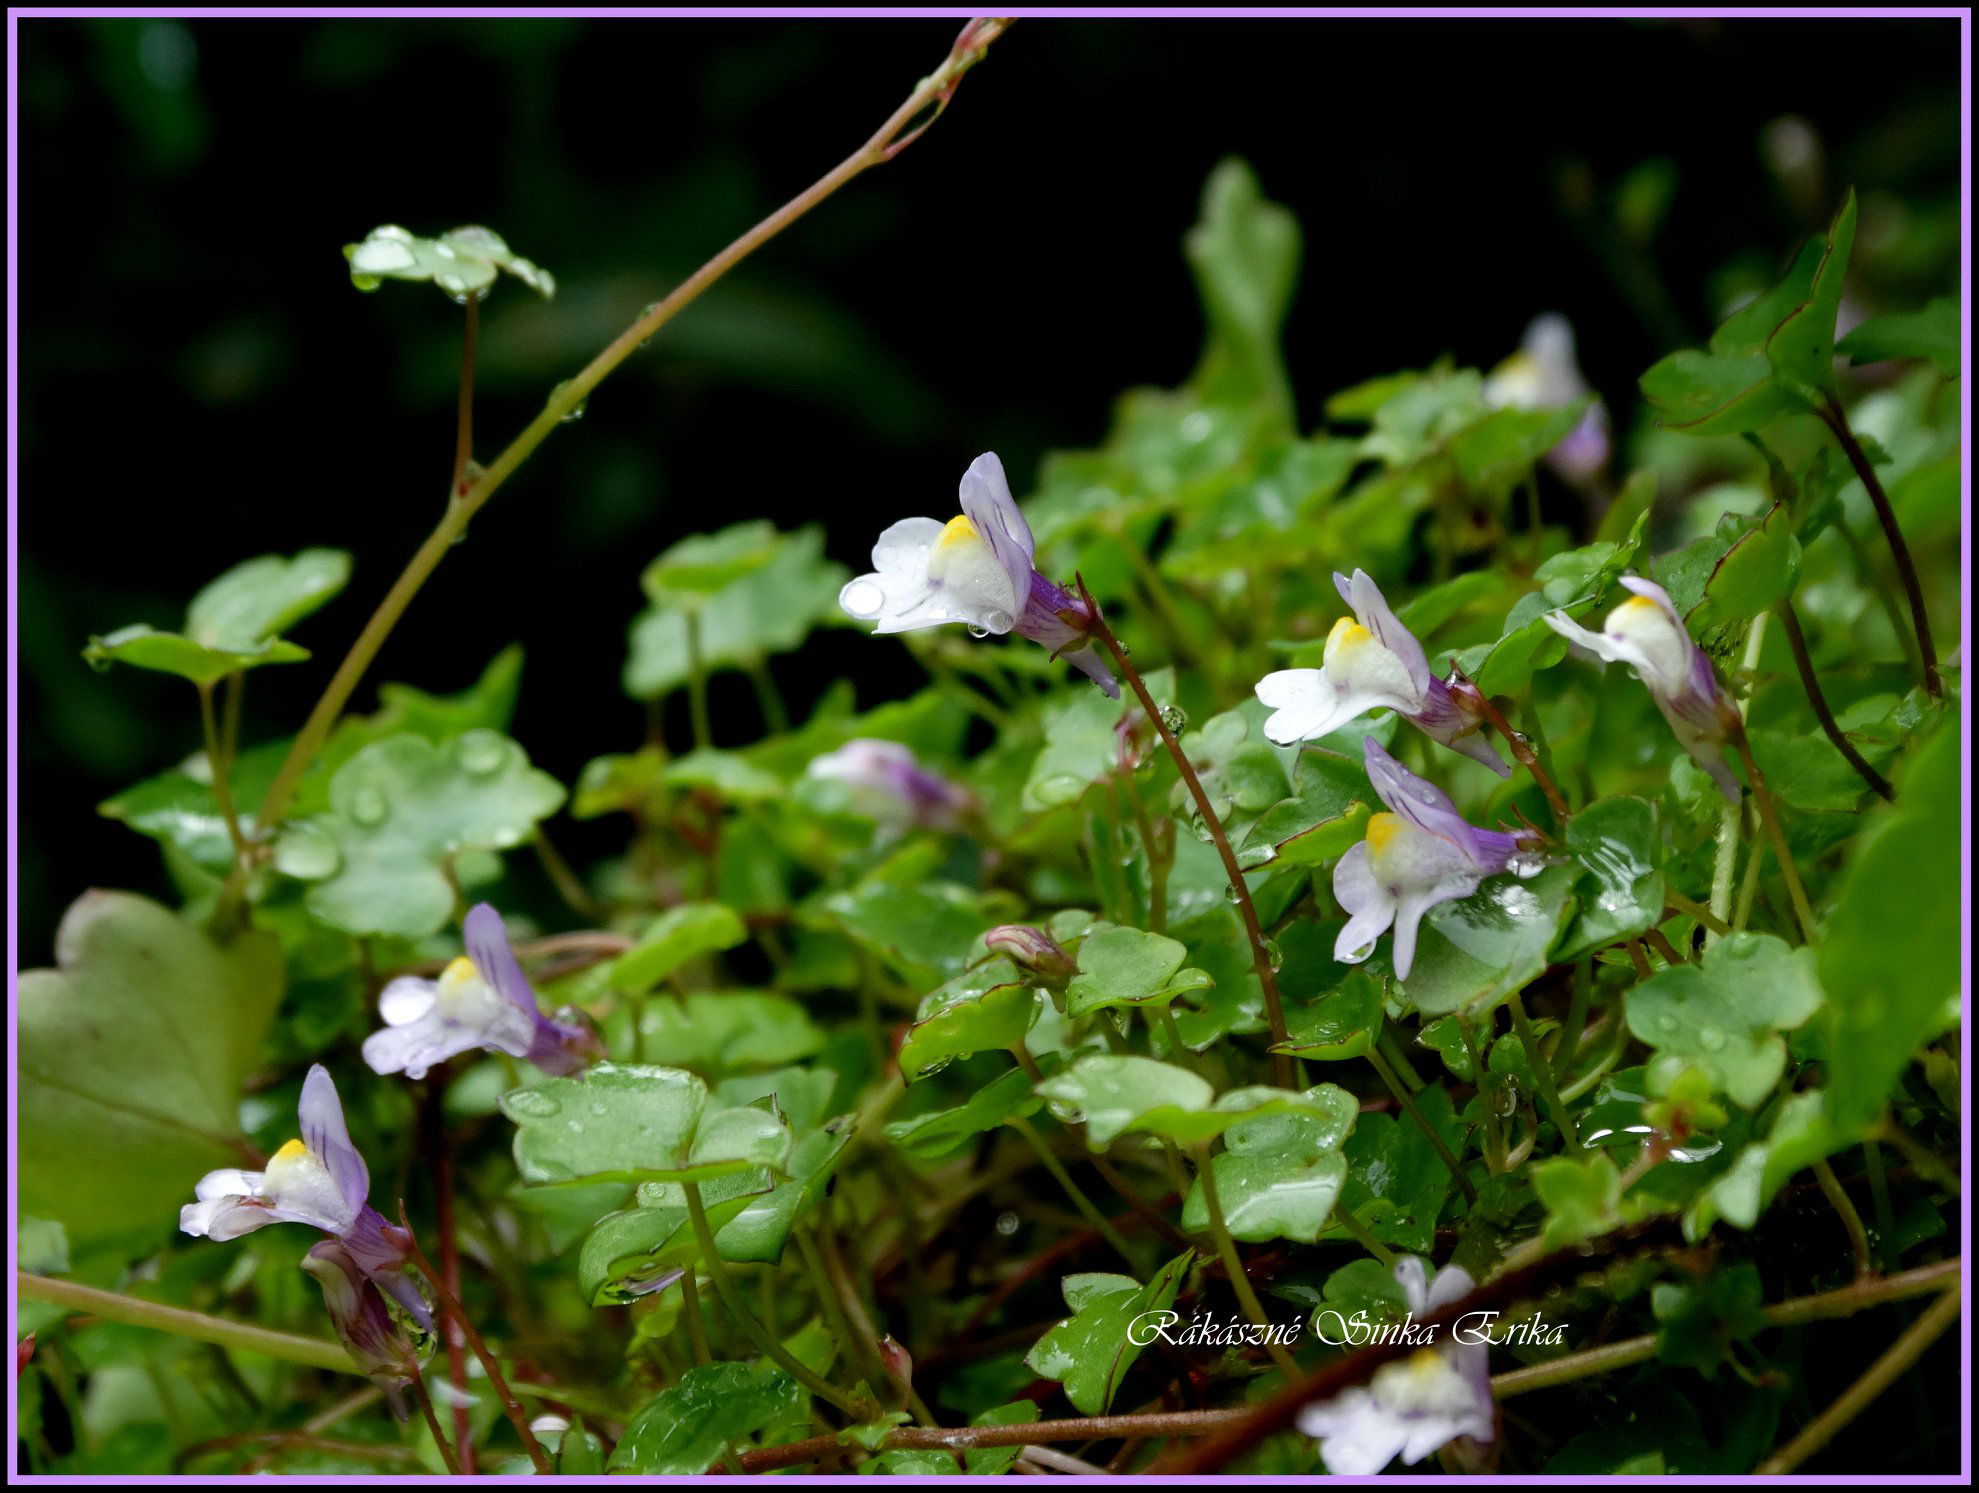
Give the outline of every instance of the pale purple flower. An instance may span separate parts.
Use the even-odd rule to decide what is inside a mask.
[[[1092,644],[1087,606],[1035,571],[1035,540],[1011,493],[999,458],[987,452],[972,463],[960,483],[961,514],[944,524],[926,516],[900,520],[882,533],[872,552],[875,571],[849,581],[839,594],[842,608],[857,619],[878,621],[877,634],[897,633],[955,622],[965,623],[978,635],[1016,633],[1050,649],[1091,677],[1109,696],[1118,698],[1118,684]]]
[[[326,1239],[309,1250],[300,1267],[319,1282],[333,1327],[355,1363],[383,1390],[397,1419],[408,1419],[401,1392],[419,1377],[418,1352],[392,1317],[384,1299],[346,1247],[337,1239]]]
[[[1554,631],[1606,661],[1626,663],[1633,668],[1687,752],[1710,774],[1728,801],[1738,802],[1741,789],[1722,752],[1737,721],[1736,710],[1722,692],[1709,657],[1691,639],[1666,590],[1650,581],[1624,575],[1620,584],[1635,594],[1609,613],[1600,633],[1590,632],[1557,610],[1544,618]]]
[[[603,1054],[595,1035],[580,1024],[553,1021],[545,1017],[511,947],[500,915],[484,902],[470,910],[463,924],[465,955],[450,962],[436,979],[401,975],[380,992],[379,1009],[386,1026],[366,1039],[361,1052],[368,1065],[379,1074],[404,1073],[408,1078],[421,1079],[429,1069],[462,1052],[477,1048],[504,1051],[557,1076],[575,1073]]]
[[[1336,940],[1334,955],[1339,962],[1359,963],[1368,957],[1378,936],[1393,925],[1393,966],[1397,978],[1406,979],[1412,967],[1421,918],[1436,904],[1470,895],[1485,878],[1510,870],[1522,876],[1534,874],[1539,865],[1521,862],[1517,835],[1474,827],[1464,820],[1443,791],[1405,769],[1371,737],[1364,739],[1366,769],[1376,792],[1391,812],[1371,816],[1364,841],[1343,854],[1334,871],[1334,892],[1350,919]]]
[[[368,1204],[368,1168],[350,1140],[337,1090],[327,1070],[320,1063],[309,1069],[297,1109],[301,1135],[280,1147],[260,1172],[224,1168],[207,1173],[196,1186],[196,1202],[182,1207],[179,1226],[186,1233],[225,1242],[276,1222],[308,1224],[338,1240],[357,1268],[429,1332],[433,1328],[430,1311],[406,1271],[411,1242],[403,1227],[390,1223]]]
[[[1392,709],[1432,739],[1478,761],[1505,777],[1511,771],[1481,732],[1485,719],[1481,697],[1466,683],[1454,688],[1431,674],[1422,645],[1396,617],[1372,578],[1358,568],[1351,578],[1335,572],[1334,583],[1355,616],[1338,620],[1328,637],[1321,668],[1282,670],[1267,675],[1254,686],[1257,698],[1275,711],[1264,723],[1264,735],[1281,746],[1322,737],[1376,708]]]
[[[1545,313],[1533,320],[1524,334],[1521,349],[1506,360],[1484,380],[1480,395],[1487,407],[1543,410],[1564,408],[1591,393],[1577,363],[1574,334],[1570,323],[1558,313]],[[1546,461],[1567,482],[1583,486],[1606,468],[1610,453],[1610,432],[1606,407],[1596,398],[1576,426],[1547,453]]]
[[[906,745],[887,740],[859,738],[814,759],[807,765],[806,776],[846,783],[856,810],[877,822],[888,837],[896,837],[914,826],[948,831],[957,830],[976,801],[967,790],[924,768]]]
[[[1396,1456],[1412,1466],[1456,1438],[1467,1437],[1486,1444],[1495,1439],[1495,1409],[1489,1380],[1489,1343],[1468,1332],[1463,1342],[1451,1333],[1440,1346],[1420,1348],[1408,1358],[1382,1365],[1366,1386],[1356,1386],[1331,1399],[1307,1406],[1298,1417],[1299,1430],[1320,1441],[1320,1453],[1329,1471],[1346,1477],[1379,1474]],[[1404,1255],[1394,1265],[1394,1276],[1403,1289],[1411,1318],[1431,1314],[1469,1295],[1476,1284],[1462,1267],[1448,1265],[1429,1280],[1423,1259]]]

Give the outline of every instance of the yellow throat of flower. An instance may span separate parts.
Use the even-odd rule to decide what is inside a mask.
[[[980,543],[982,538],[967,515],[958,515],[947,522],[936,543],[936,550],[948,551],[958,546]]]
[[[1403,820],[1395,813],[1378,813],[1369,818],[1366,830],[1366,838],[1370,856],[1381,857],[1403,827]]]
[[[1371,631],[1351,616],[1344,616],[1335,623],[1328,636],[1324,651],[1324,662],[1329,665],[1345,656],[1349,655],[1375,641]]]
[[[481,980],[481,974],[470,958],[462,956],[454,959],[445,967],[438,978],[436,1002],[443,1013],[452,1013]]]

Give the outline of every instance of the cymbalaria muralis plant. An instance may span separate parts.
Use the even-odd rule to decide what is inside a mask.
[[[498,454],[475,453],[473,377],[479,299],[557,285],[489,228],[373,230],[346,251],[355,287],[465,319],[459,424],[434,526],[288,740],[237,739],[249,671],[311,662],[288,634],[354,575],[341,550],[247,559],[196,594],[182,630],[106,629],[88,659],[180,674],[195,688],[206,750],[102,806],[162,847],[184,906],[90,891],[20,989],[23,1464],[36,1471],[1142,1473],[1731,1473],[1801,1467],[1952,1325],[1963,1265],[1946,1225],[1958,1179],[1960,653],[1934,643],[1956,615],[1956,305],[1893,311],[1834,338],[1856,204],[1710,337],[1645,372],[1638,409],[1597,407],[1556,317],[1490,379],[1447,363],[1369,378],[1300,421],[1278,347],[1302,235],[1241,162],[1217,168],[1188,242],[1209,344],[1188,384],[1127,394],[1105,443],[1017,472],[973,442],[955,452],[959,499],[866,474],[897,514],[859,577],[822,553],[865,554],[874,534],[741,523],[681,538],[647,566],[625,685],[641,701],[687,692],[695,740],[630,742],[559,783],[508,732],[520,663],[507,651],[461,696],[398,687],[384,710],[352,711],[358,685],[436,567],[475,564],[468,523],[628,355],[750,251],[924,131],[1007,24],[976,20],[870,142],[639,317]],[[901,685],[884,703],[835,687],[793,721],[768,662],[858,618]],[[554,849],[560,813],[619,826],[623,855],[573,868]],[[1844,1319],[1863,1361],[1810,1397],[1801,1370]],[[707,681],[724,668],[752,674],[762,719],[711,716]],[[564,906],[529,917],[506,866],[535,860]],[[137,1397],[161,1410],[92,1441],[89,1418]]]

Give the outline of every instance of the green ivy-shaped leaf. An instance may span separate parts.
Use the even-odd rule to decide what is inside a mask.
[[[1089,1146],[1099,1151],[1124,1132],[1135,1131],[1159,1135],[1188,1146],[1216,1137],[1241,1119],[1259,1114],[1316,1108],[1316,1103],[1297,1093],[1267,1086],[1240,1087],[1218,1097],[1207,1081],[1186,1069],[1133,1055],[1100,1054],[1082,1058],[1065,1071],[1037,1085],[1037,1092],[1048,1101],[1071,1108],[1085,1122]]]
[[[727,1446],[744,1440],[800,1406],[805,1398],[798,1385],[772,1364],[715,1363],[689,1369],[678,1384],[658,1396],[634,1417],[610,1458],[610,1471],[657,1477],[684,1477],[707,1473]]]
[[[525,1181],[542,1184],[703,1180],[759,1166],[781,1171],[790,1154],[791,1136],[781,1116],[753,1106],[710,1110],[707,1086],[698,1076],[680,1069],[599,1064],[578,1078],[562,1078],[504,1095],[501,1109],[517,1126],[514,1148],[517,1166]]]
[[[1189,950],[1176,940],[1134,928],[1100,923],[1086,936],[1078,951],[1079,969],[1066,990],[1066,1013],[1077,1018],[1099,1009],[1167,1003],[1186,993],[1212,986],[1214,979],[1200,969],[1182,967]]]
[[[1409,980],[1394,982],[1394,992],[1424,1016],[1438,1016],[1461,1010],[1480,1016],[1541,973],[1547,965],[1547,952],[1560,926],[1577,869],[1552,866],[1527,881],[1505,876],[1490,879],[1472,896],[1439,905],[1424,919]]]
[[[1854,1142],[1851,1136],[1837,1128],[1828,1113],[1827,1096],[1819,1090],[1807,1090],[1787,1096],[1778,1106],[1765,1139],[1750,1142],[1716,1181],[1693,1201],[1683,1216],[1684,1237],[1694,1242],[1704,1237],[1718,1218],[1742,1229],[1750,1229],[1786,1181],[1799,1171],[1833,1155]]]
[[[1039,1014],[1040,998],[1007,959],[998,958],[975,967],[933,991],[922,1002],[915,1022],[908,1030],[897,1055],[902,1076],[910,1083],[940,1070],[955,1059],[986,1051],[1018,1048]]]
[[[1763,1311],[1764,1289],[1757,1268],[1751,1262],[1740,1262],[1704,1273],[1693,1282],[1661,1282],[1652,1289],[1652,1309],[1659,1324],[1656,1355],[1661,1362],[1697,1369],[1709,1379],[1726,1359],[1729,1347],[1754,1335],[1766,1325]]]
[[[1312,1244],[1329,1222],[1348,1170],[1341,1148],[1358,1115],[1359,1101],[1346,1090],[1323,1083],[1304,1092],[1312,1109],[1263,1115],[1234,1124],[1224,1135],[1224,1149],[1210,1163],[1228,1230],[1234,1238],[1252,1243],[1281,1237]],[[1209,1228],[1208,1204],[1199,1180],[1184,1203],[1183,1228],[1200,1231]]]
[[[1242,843],[1246,854],[1267,845],[1273,848],[1273,864],[1288,866],[1314,866],[1332,863],[1363,838],[1375,796],[1360,763],[1310,751],[1297,761],[1295,794],[1268,807],[1250,827]]]
[[[435,238],[421,238],[394,224],[374,228],[361,243],[344,246],[353,285],[361,291],[375,291],[386,278],[413,281],[430,281],[457,301],[485,296],[500,271],[508,272],[548,299],[556,291],[553,275],[511,251],[502,237],[486,227],[468,226],[452,229]]]
[[[1771,609],[1792,593],[1800,570],[1801,546],[1785,507],[1777,504],[1744,530],[1717,560],[1705,582],[1702,600],[1685,614],[1687,623],[1699,631],[1741,624]]]
[[[278,635],[334,597],[349,580],[350,554],[340,550],[308,549],[289,559],[271,554],[238,564],[202,589],[191,602],[181,632],[165,632],[140,623],[92,639],[83,656],[93,667],[107,668],[113,661],[177,675],[200,685],[210,685],[236,671],[271,664],[306,660],[310,653]]]
[[[1962,822],[1960,787],[1961,725],[1955,717],[1948,719],[1905,767],[1895,809],[1882,811],[1883,827],[1857,846],[1841,878],[1818,960],[1821,983],[1828,993],[1827,1031],[1830,1093],[1836,1123],[1845,1131],[1859,1131],[1879,1117],[1899,1079],[1923,1045],[1958,1023],[1960,1012],[1960,932],[1966,912],[1957,878]]]
[[[982,909],[978,895],[965,888],[944,882],[905,884],[872,878],[857,888],[827,897],[823,907],[848,935],[909,975],[949,978],[961,973],[973,956],[981,953],[980,937],[995,921]]]
[[[667,909],[650,923],[633,947],[613,961],[607,977],[610,988],[623,995],[639,995],[651,991],[683,965],[746,942],[749,930],[732,908],[716,902],[690,902]]]
[[[801,1003],[784,994],[753,990],[709,990],[653,997],[637,1004],[638,1042],[633,1037],[634,1012],[623,1007],[604,1022],[607,1041],[613,1053],[648,1052],[715,1074],[794,1063],[817,1053],[827,1037]]]
[[[850,572],[823,556],[824,532],[818,524],[770,537],[768,556],[758,556],[766,525],[746,524],[674,547],[656,561],[645,577],[650,606],[633,621],[622,686],[634,699],[654,700],[689,682],[693,671],[689,646],[689,612],[696,614],[700,663],[708,672],[753,667],[767,657],[797,649],[819,623],[838,618],[837,597]]]
[[[1170,1307],[1194,1255],[1185,1254],[1167,1263],[1144,1285],[1130,1276],[1100,1273],[1069,1275],[1062,1282],[1065,1300],[1073,1315],[1050,1328],[1026,1356],[1025,1362],[1041,1376],[1062,1383],[1068,1400],[1084,1415],[1103,1414],[1146,1343],[1133,1340],[1142,1334],[1131,1331],[1136,1318]]]
[[[1594,950],[1646,933],[1661,922],[1664,908],[1664,884],[1661,872],[1662,848],[1653,804],[1638,798],[1616,797],[1596,801],[1571,817],[1565,832],[1567,850],[1581,874],[1575,889],[1575,912],[1550,953],[1552,963],[1566,963]]]
[[[1949,379],[1961,376],[1961,305],[1958,295],[1939,297],[1917,312],[1883,314],[1863,321],[1837,344],[1837,351],[1858,365],[1892,359],[1927,358]]]
[[[978,1135],[1000,1127],[1014,1117],[1028,1117],[1042,1108],[1042,1100],[1033,1093],[1030,1078],[1022,1069],[1014,1069],[976,1091],[962,1104],[950,1109],[931,1112],[885,1125],[887,1140],[911,1156],[934,1160],[958,1149]]]
[[[261,1058],[261,1044],[283,992],[281,948],[270,933],[245,932],[224,948],[160,905],[128,892],[88,892],[67,910],[56,936],[56,968],[23,972],[17,990],[19,1050],[16,1101],[34,1120],[19,1132],[18,1201],[23,1214],[59,1222],[78,1255],[102,1249],[134,1256],[161,1242],[199,1177],[212,1168],[242,1164],[238,1114],[242,1079]]]
[[[1364,1056],[1371,1049],[1384,1017],[1381,985],[1363,969],[1354,968],[1338,986],[1311,1001],[1288,1007],[1286,1016],[1290,1041],[1273,1045],[1272,1050],[1308,1060],[1337,1061]],[[1291,940],[1293,929],[1281,938],[1281,945]]]
[[[1780,1034],[1803,1025],[1823,1004],[1812,949],[1795,949],[1770,934],[1731,933],[1703,954],[1700,962],[1669,967],[1626,992],[1624,1008],[1630,1032],[1657,1051],[1647,1070],[1652,1093],[1661,1094],[1684,1068],[1695,1066],[1711,1077],[1722,1092],[1750,1110],[1761,1106],[1785,1072],[1786,1048]]]
[[[330,813],[290,829],[278,845],[277,864],[290,874],[316,880],[307,897],[312,916],[347,931],[419,937],[439,930],[453,911],[455,896],[442,868],[463,851],[508,849],[529,839],[537,822],[557,810],[565,791],[554,779],[530,766],[521,746],[497,732],[476,728],[441,748],[412,733],[394,736],[365,747],[339,769],[330,783]]]

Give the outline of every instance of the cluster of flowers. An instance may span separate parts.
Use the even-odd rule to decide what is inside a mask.
[[[328,1236],[305,1256],[342,1341],[403,1414],[398,1394],[419,1375],[421,1339],[433,1331],[432,1311],[410,1273],[412,1238],[368,1204],[369,1171],[351,1142],[335,1085],[321,1064],[310,1069],[299,1100],[299,1137],[282,1146],[261,1171],[211,1171],[180,1215],[184,1232],[224,1241],[276,1222],[305,1223]],[[1115,698],[1120,687],[1099,654],[1097,612],[1035,570],[1035,543],[994,454],[981,455],[962,478],[960,517],[905,519],[886,530],[873,550],[874,571],[845,585],[841,605],[885,634],[961,621],[980,635],[1015,632],[1053,649]],[[1541,862],[1521,833],[1471,826],[1439,787],[1407,770],[1370,735],[1361,744],[1369,779],[1385,806],[1334,869],[1334,893],[1350,919],[1336,941],[1336,960],[1360,962],[1392,928],[1395,975],[1409,977],[1422,918],[1439,903],[1470,895],[1489,876],[1534,874]],[[1376,709],[1390,710],[1431,739],[1503,775],[1511,771],[1486,739],[1487,704],[1468,680],[1434,677],[1422,647],[1364,571],[1333,578],[1351,613],[1331,629],[1319,668],[1273,672],[1255,685],[1270,740],[1285,745],[1321,739]],[[464,952],[433,978],[400,976],[380,992],[382,1027],[363,1043],[362,1056],[374,1072],[416,1078],[467,1050],[500,1051],[562,1076],[604,1056],[599,1040],[576,1013],[545,1017],[495,908],[481,903],[463,921]],[[1376,1472],[1397,1454],[1412,1463],[1459,1436],[1488,1442],[1494,1423],[1484,1346],[1447,1343],[1382,1370],[1371,1382],[1306,1411],[1300,1425],[1320,1440],[1327,1465],[1341,1474]],[[1722,754],[1737,717],[1664,590],[1628,576],[1632,598],[1610,612],[1598,634],[1555,612],[1548,624],[1596,657],[1633,666],[1683,745],[1734,801],[1740,792]],[[917,826],[953,832],[978,811],[972,794],[926,769],[899,743],[856,739],[810,763],[811,777],[840,782],[885,838]],[[1074,962],[1040,930],[1016,925],[991,931],[987,942],[1046,980],[1068,978]],[[1453,1266],[1429,1281],[1422,1260],[1405,1257],[1395,1269],[1412,1312],[1432,1311],[1467,1294],[1473,1282]]]

